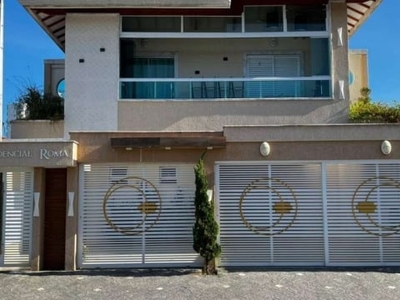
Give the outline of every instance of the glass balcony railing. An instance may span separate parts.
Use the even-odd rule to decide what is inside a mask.
[[[271,77],[249,78],[151,78],[129,79],[120,79],[120,99],[162,100],[217,99],[266,99],[270,98],[274,99],[295,98],[331,98],[331,80],[330,76],[313,76],[311,77]]]

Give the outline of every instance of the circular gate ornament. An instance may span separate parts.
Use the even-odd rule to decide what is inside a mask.
[[[162,203],[160,194],[156,187],[149,181],[143,178],[131,176],[119,180],[112,185],[107,191],[104,197],[103,204],[103,214],[106,221],[111,228],[117,232],[126,235],[139,235],[151,229],[158,221],[161,213]],[[128,188],[131,192],[124,192],[119,198],[117,194]],[[123,220],[116,220],[116,217],[123,217]],[[140,220],[135,221],[135,215],[137,220],[139,216]],[[124,223],[119,225],[117,223]]]
[[[358,226],[367,233],[376,236],[381,236],[386,237],[398,233],[400,230],[400,223],[393,225],[384,225],[383,222],[387,219],[387,215],[382,217],[381,207],[382,209],[382,199],[380,199],[379,207],[371,198],[372,194],[377,191],[382,187],[394,188],[400,190],[400,182],[388,177],[381,176],[367,179],[359,185],[353,195],[351,204],[353,217]],[[397,210],[397,215],[392,217],[399,223],[400,218],[400,207]],[[360,197],[363,201],[356,202]],[[371,216],[376,213],[379,216]],[[376,222],[376,218],[380,219]]]
[[[239,203],[239,212],[242,221],[247,228],[257,234],[272,236],[280,234],[288,230],[292,226],[296,219],[298,211],[298,204],[296,196],[291,187],[284,182],[280,180],[272,178],[263,178],[251,182],[243,191]],[[260,226],[255,224],[249,220],[249,216],[246,217],[243,206],[250,193],[257,189],[263,189],[276,195],[279,201],[273,202],[270,199],[271,210],[270,214],[278,215],[277,220],[273,221],[273,217],[270,221],[270,224],[266,226]],[[284,199],[282,190],[289,195],[286,197],[292,199]],[[291,214],[292,216],[285,217]]]

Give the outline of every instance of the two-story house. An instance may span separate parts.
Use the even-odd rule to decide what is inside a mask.
[[[65,117],[60,134],[54,137],[35,135],[35,140],[22,139],[3,141],[0,145],[0,163],[4,185],[2,216],[2,249],[0,261],[3,265],[28,265],[34,270],[59,268],[197,266],[201,263],[192,246],[192,228],[194,220],[194,166],[204,152],[210,188],[209,195],[214,199],[222,249],[220,266],[292,266],[395,265],[400,263],[400,208],[400,132],[398,126],[385,124],[348,124],[349,90],[348,39],[378,5],[381,1],[275,0],[194,0],[132,1],[20,0],[22,4],[65,53]],[[52,91],[64,75],[46,77],[46,87]],[[55,62],[46,66],[47,74],[59,73]],[[37,124],[32,124],[16,138],[30,132]]]

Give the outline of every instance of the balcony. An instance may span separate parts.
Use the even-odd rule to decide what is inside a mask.
[[[120,79],[120,99],[129,100],[190,100],[213,99],[219,100],[230,99],[247,99],[251,100],[264,99],[324,99],[331,98],[331,76],[312,76],[310,77],[268,77],[246,78],[142,78]]]

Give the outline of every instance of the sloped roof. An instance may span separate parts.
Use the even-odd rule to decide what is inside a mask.
[[[347,4],[348,26],[349,36],[351,37],[354,33],[372,13],[380,4],[383,0],[368,0],[370,1],[356,2]]]
[[[231,0],[56,0],[18,0],[63,51],[65,48],[65,16],[68,11],[79,12],[77,11],[96,12],[117,12],[129,8],[147,8],[170,9],[171,7],[183,9],[228,9],[231,4]],[[383,0],[347,0],[347,25],[350,37],[354,33],[380,4]]]

